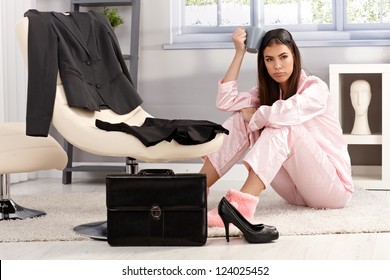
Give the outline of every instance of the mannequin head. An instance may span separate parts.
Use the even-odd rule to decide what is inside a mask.
[[[370,85],[367,81],[363,80],[355,80],[351,85],[350,90],[350,94],[352,105],[355,111],[356,115],[363,115],[367,114],[368,109],[371,99],[372,93],[371,95],[371,90]]]

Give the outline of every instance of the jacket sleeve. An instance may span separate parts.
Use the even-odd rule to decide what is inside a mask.
[[[245,92],[239,92],[237,89],[237,81],[232,81],[223,83],[221,79],[218,83],[218,91],[217,95],[216,106],[219,110],[231,112],[238,111],[242,109],[251,107],[258,108],[259,104],[258,90],[257,86]]]
[[[278,100],[271,106],[262,105],[254,114],[249,124],[249,129],[253,131],[267,127],[279,128],[283,126],[298,125],[303,123],[325,112],[327,101],[329,97],[329,91],[327,85],[322,81],[317,78],[313,77],[307,80],[298,90],[298,93],[286,100]]]
[[[58,47],[57,36],[52,28],[49,17],[34,10],[28,10],[25,14],[29,19],[28,44],[28,77],[27,100],[26,123],[26,134],[30,136],[42,136],[46,137],[48,135],[53,112],[56,91],[56,87],[58,68],[58,57],[57,59]]]

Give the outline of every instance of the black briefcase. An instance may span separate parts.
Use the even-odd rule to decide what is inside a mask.
[[[205,244],[207,239],[207,205],[206,176],[202,174],[174,174],[172,170],[166,169],[145,169],[134,175],[129,174],[119,175],[110,175],[106,177],[107,221],[107,241],[112,246],[200,246]]]

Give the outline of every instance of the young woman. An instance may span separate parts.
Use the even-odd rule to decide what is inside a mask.
[[[284,29],[269,30],[264,36],[258,55],[258,86],[243,92],[238,91],[237,80],[246,50],[245,46],[246,34],[244,28],[239,28],[232,34],[235,48],[235,55],[224,77],[218,84],[217,107],[221,110],[233,112],[223,126],[231,132],[226,136],[220,150],[206,157],[201,172],[207,174],[207,184],[209,188],[243,157],[243,162],[248,171],[248,176],[240,190],[230,189],[226,195],[227,200],[250,222],[253,218],[259,194],[270,185],[283,199],[292,204],[317,208],[340,208],[346,206],[350,200],[353,190],[350,159],[339,122],[336,117],[327,85],[317,77],[307,76],[301,67],[300,53],[290,33]],[[208,226],[224,226],[216,208],[208,212]]]

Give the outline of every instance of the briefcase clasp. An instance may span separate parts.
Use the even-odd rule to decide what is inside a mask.
[[[155,206],[152,206],[151,211],[150,209],[151,215],[152,216],[154,220],[159,220],[161,216],[162,212],[161,208],[157,205],[153,205]]]

